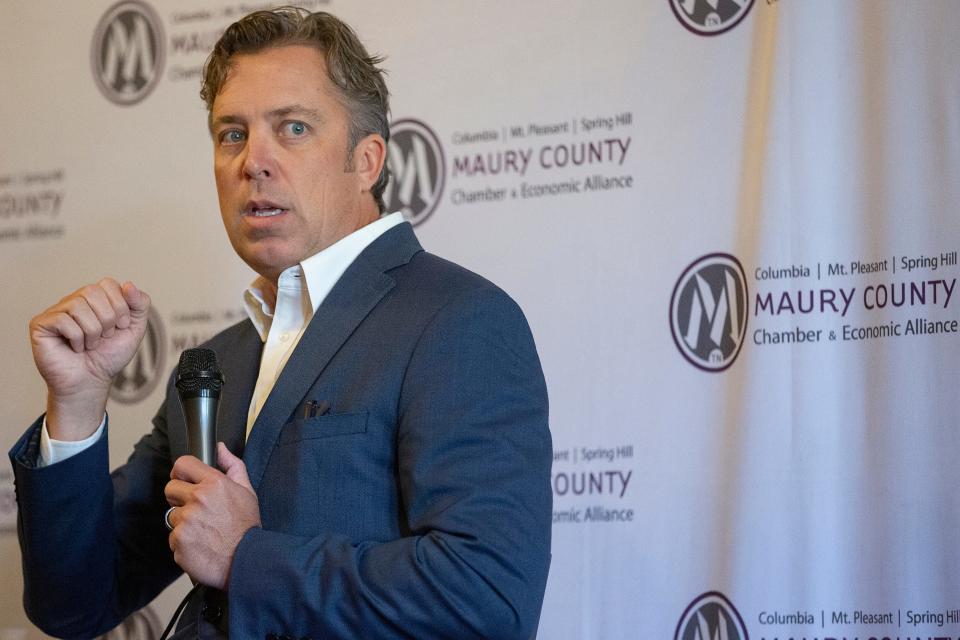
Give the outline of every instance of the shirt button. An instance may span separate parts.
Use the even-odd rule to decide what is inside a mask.
[[[289,337],[289,333],[284,332],[280,336],[280,342],[284,342],[288,341]]]

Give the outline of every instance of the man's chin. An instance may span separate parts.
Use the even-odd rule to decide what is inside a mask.
[[[245,263],[252,269],[260,275],[269,280],[276,282],[282,272],[292,266],[299,264],[301,260],[299,258],[288,255],[265,255],[261,254],[256,254],[241,256]]]

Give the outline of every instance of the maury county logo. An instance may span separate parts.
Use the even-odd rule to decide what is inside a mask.
[[[733,28],[745,17],[754,4],[754,0],[667,0],[676,16],[685,27],[691,31],[700,35],[717,35]]]
[[[705,593],[696,598],[687,608],[680,619],[675,634],[674,640],[749,640],[748,632],[739,613],[729,600],[721,593],[714,591]]]
[[[445,160],[442,148],[436,134],[423,122],[412,119],[399,119],[391,124],[388,161],[391,178],[384,195],[385,203],[389,211],[401,211],[406,219],[415,225],[421,223],[434,212],[442,197],[446,172]]]
[[[124,404],[133,404],[144,400],[155,388],[165,373],[166,336],[161,318],[152,306],[149,311],[146,332],[139,348],[131,362],[115,376],[110,391],[110,398]]]
[[[740,351],[746,332],[749,308],[746,278],[742,265],[734,256],[722,253],[713,253],[700,258],[687,267],[675,285],[670,302],[670,325],[674,341],[685,358],[693,365],[706,371],[718,372],[726,369],[733,363]]]
[[[154,89],[161,77],[165,58],[164,37],[161,20],[150,6],[137,0],[122,0],[111,7],[102,17],[96,28],[91,47],[91,62],[93,75],[98,87],[107,99],[119,105],[132,105],[141,101]]]

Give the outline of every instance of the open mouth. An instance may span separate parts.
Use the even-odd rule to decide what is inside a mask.
[[[267,218],[274,217],[286,212],[287,209],[272,202],[268,201],[249,201],[243,212],[244,215],[256,218]]]
[[[252,209],[249,214],[255,217],[260,218],[267,217],[272,217],[281,214],[286,210],[279,208],[269,208],[267,209]]]

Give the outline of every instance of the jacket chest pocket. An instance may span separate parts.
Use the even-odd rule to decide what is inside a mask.
[[[303,536],[314,536],[328,528],[331,515],[320,508],[322,493],[343,486],[345,471],[339,461],[345,448],[363,447],[363,434],[367,432],[368,412],[330,414],[294,420],[283,427],[276,445],[271,454],[258,490],[263,528]]]
[[[319,439],[365,433],[367,429],[368,412],[357,412],[353,413],[331,414],[297,419],[285,425],[281,431],[277,445],[278,448],[305,440]]]

